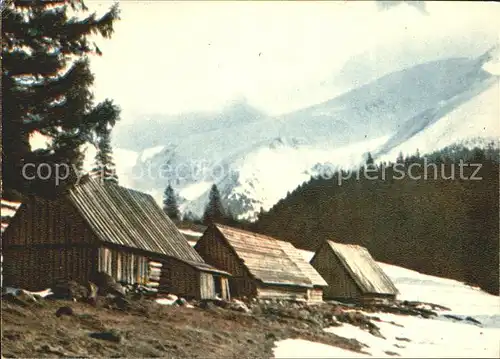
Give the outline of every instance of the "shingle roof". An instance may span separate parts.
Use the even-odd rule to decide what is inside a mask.
[[[326,286],[327,284],[311,265],[305,261],[301,255],[293,245],[287,242],[281,241],[271,237],[225,226],[218,224],[214,224],[215,228],[220,232],[239,257],[252,275],[257,279],[267,284],[293,285],[305,287],[322,286]]]
[[[332,249],[335,254],[347,270],[360,289],[364,293],[390,294],[397,295],[398,291],[392,281],[375,261],[366,248],[358,245],[348,244],[342,244],[331,241],[327,241],[328,246]]]
[[[308,261],[305,260],[303,255],[300,250],[293,246],[291,243],[277,240],[281,247],[294,262],[299,268],[311,281],[314,286],[328,286],[327,282],[323,278]]]
[[[89,178],[84,184],[80,184],[71,189],[69,193],[69,199],[79,211],[101,241],[174,257],[192,264],[206,264],[196,251],[191,247],[185,238],[178,230],[176,226],[158,205],[150,195],[112,184],[103,185]]]

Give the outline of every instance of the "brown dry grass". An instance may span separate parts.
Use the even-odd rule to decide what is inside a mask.
[[[25,306],[3,300],[2,305],[2,356],[7,357],[118,357],[213,358],[271,358],[275,341],[288,338],[301,338],[358,351],[362,348],[357,342],[323,332],[322,327],[301,318],[271,318],[261,313],[250,314],[214,307],[209,309],[161,306],[151,301],[134,302],[132,308],[125,312],[101,307],[95,307],[82,303],[49,300],[45,300]],[[121,338],[121,343],[91,338],[90,332],[118,331]],[[59,307],[69,305],[73,310],[74,315],[57,317],[55,313]]]

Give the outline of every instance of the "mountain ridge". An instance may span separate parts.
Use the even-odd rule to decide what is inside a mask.
[[[267,117],[244,101],[227,106],[228,112],[219,116],[227,121],[222,129],[213,121],[202,129],[198,128],[187,136],[170,141],[165,137],[164,148],[143,161],[137,161],[133,170],[152,169],[152,173],[165,165],[172,169],[171,178],[142,178],[131,185],[140,189],[152,192],[159,201],[168,180],[173,180],[180,194],[204,181],[216,183],[233,213],[250,218],[262,207],[267,207],[300,184],[315,165],[330,162],[345,166],[359,163],[367,151],[373,151],[376,157],[387,154],[440,121],[447,114],[488,90],[499,78],[481,69],[488,57],[486,53],[476,58],[454,58],[430,62],[392,73],[326,101],[289,113],[273,117]],[[260,185],[256,173],[262,174],[266,167],[273,173],[263,174],[272,177],[275,173],[277,184],[284,178],[275,172],[280,168],[293,178],[283,188],[273,185],[270,178],[267,184],[275,194],[267,195],[265,189],[258,189]],[[182,202],[183,209],[201,215],[207,195],[206,191],[196,199]],[[299,156],[297,169],[279,164]],[[341,149],[358,144],[357,153],[343,154]],[[256,190],[265,193],[258,198],[254,198]],[[336,153],[337,159],[329,157],[329,153]],[[242,120],[247,114],[249,120]],[[367,145],[376,142],[377,146]]]

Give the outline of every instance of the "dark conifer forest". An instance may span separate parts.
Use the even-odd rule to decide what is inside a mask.
[[[284,239],[303,249],[315,250],[321,242],[327,239],[343,243],[359,244],[367,247],[376,260],[402,266],[428,274],[451,278],[479,286],[490,293],[498,294],[499,286],[498,266],[499,260],[499,152],[492,145],[484,149],[477,148],[471,149],[456,145],[425,156],[417,155],[405,158],[400,155],[396,163],[366,164],[374,167],[367,172],[363,166],[359,171],[348,173],[335,173],[329,178],[318,176],[300,186],[268,211],[260,214],[259,219],[252,227],[256,231]],[[346,178],[339,183],[339,176]]]

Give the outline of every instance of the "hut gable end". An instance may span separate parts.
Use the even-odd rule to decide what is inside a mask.
[[[3,268],[3,277],[6,284],[33,290],[40,290],[51,286],[56,279],[64,278],[82,281],[88,280],[91,270],[89,263],[95,263],[95,251],[96,237],[72,205],[63,198],[54,201],[36,197],[31,197],[23,203],[2,236],[2,242],[4,259]]]
[[[200,238],[194,248],[200,254],[207,264],[214,266],[216,268],[220,268],[228,272],[233,276],[238,277],[246,276],[250,277],[250,274],[232,247],[227,242],[222,234],[213,227],[209,227]]]
[[[399,292],[391,280],[371,256],[367,249],[357,245],[336,243],[331,241],[326,241],[318,250],[310,262],[327,281],[329,286],[325,291],[325,295],[331,298],[340,298],[347,297],[354,298],[360,296],[384,296],[395,297]]]
[[[32,197],[20,206],[20,207],[3,234],[3,243],[6,248],[14,248],[19,246],[36,248],[49,247],[57,247],[63,245],[96,244],[96,238],[89,227],[76,209],[64,198],[54,201],[36,197]]]
[[[312,266],[317,270],[328,283],[328,287],[323,290],[325,298],[333,299],[348,298],[357,298],[361,296],[362,292],[347,270],[338,259],[331,251],[326,244],[320,247],[314,256],[311,261]]]
[[[397,295],[398,291],[394,284],[372,257],[366,248],[358,245],[342,244],[328,241],[328,245],[350,273],[352,277],[356,282],[360,289],[366,294],[374,294]]]

